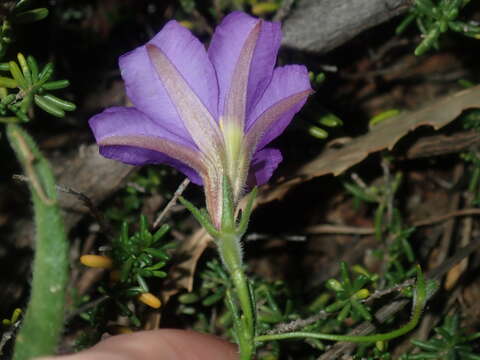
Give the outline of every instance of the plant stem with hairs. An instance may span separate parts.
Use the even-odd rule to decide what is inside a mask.
[[[63,328],[66,284],[68,279],[68,244],[57,198],[55,183],[52,171],[48,162],[42,155],[31,137],[19,126],[15,124],[7,124],[7,135],[10,143],[29,181],[29,186],[34,207],[36,233],[36,237],[31,296],[21,328],[17,336],[13,358],[15,360],[27,360],[35,357],[53,354],[55,350]]]

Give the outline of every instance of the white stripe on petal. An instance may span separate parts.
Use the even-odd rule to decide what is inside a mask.
[[[165,54],[158,48],[152,45],[146,45],[147,51],[152,62],[162,83],[165,88],[192,138],[198,147],[207,158],[215,164],[219,164],[220,160],[220,151],[222,140],[218,126],[215,120],[201,101]]]

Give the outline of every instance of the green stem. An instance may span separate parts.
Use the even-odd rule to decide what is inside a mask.
[[[234,232],[222,232],[217,239],[217,243],[220,255],[225,266],[229,273],[233,283],[238,301],[242,312],[240,316],[240,327],[236,329],[240,350],[240,360],[249,360],[252,358],[255,346],[253,341],[255,333],[254,320],[254,308],[252,302],[248,280],[243,271],[242,262],[242,254],[239,236]]]
[[[401,328],[388,333],[368,335],[362,336],[329,334],[302,332],[295,332],[279,334],[264,335],[255,337],[255,341],[262,342],[286,339],[303,338],[311,338],[323,340],[340,341],[362,343],[384,341],[390,340],[401,336],[414,329],[417,325],[421,317],[422,312],[426,303],[428,296],[423,275],[420,269],[417,270],[418,275],[417,286],[415,294],[411,320]]]
[[[50,355],[54,353],[63,328],[65,297],[65,293],[68,277],[68,245],[58,202],[53,174],[47,161],[42,155],[29,135],[20,126],[13,124],[7,124],[7,135],[10,143],[27,177],[34,205],[36,236],[31,296],[21,328],[17,336],[13,358],[15,360],[26,360],[41,356]]]

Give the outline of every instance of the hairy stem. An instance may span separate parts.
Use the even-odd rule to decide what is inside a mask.
[[[63,327],[65,296],[65,292],[68,276],[68,247],[65,230],[58,205],[54,177],[47,160],[42,155],[32,139],[21,127],[11,123],[7,127],[7,135],[10,143],[28,179],[34,208],[36,232],[35,255],[34,259],[31,296],[21,328],[17,336],[13,360],[25,360],[54,353]]]
[[[254,320],[255,318],[248,280],[243,271],[240,241],[239,236],[233,232],[222,232],[217,240],[218,249],[223,262],[230,275],[235,291],[237,299],[240,305],[241,313],[239,321],[240,328],[236,329],[240,350],[240,360],[251,360],[254,350],[254,343],[253,341],[255,333]]]

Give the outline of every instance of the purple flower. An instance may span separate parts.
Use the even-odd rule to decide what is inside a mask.
[[[175,167],[197,184],[204,185],[208,210],[214,223],[218,228],[222,212],[221,189],[224,174],[230,180],[236,203],[248,185],[260,185],[266,183],[282,159],[280,151],[264,147],[281,134],[312,92],[306,68],[297,64],[274,68],[281,38],[280,24],[263,21],[240,12],[234,12],[227,16],[216,29],[207,52],[202,44],[190,32],[175,21],[168,22],[160,32],[146,44],[120,57],[119,63],[127,94],[135,107],[112,107],[91,118],[89,122],[103,156],[135,165],[164,163]]]

